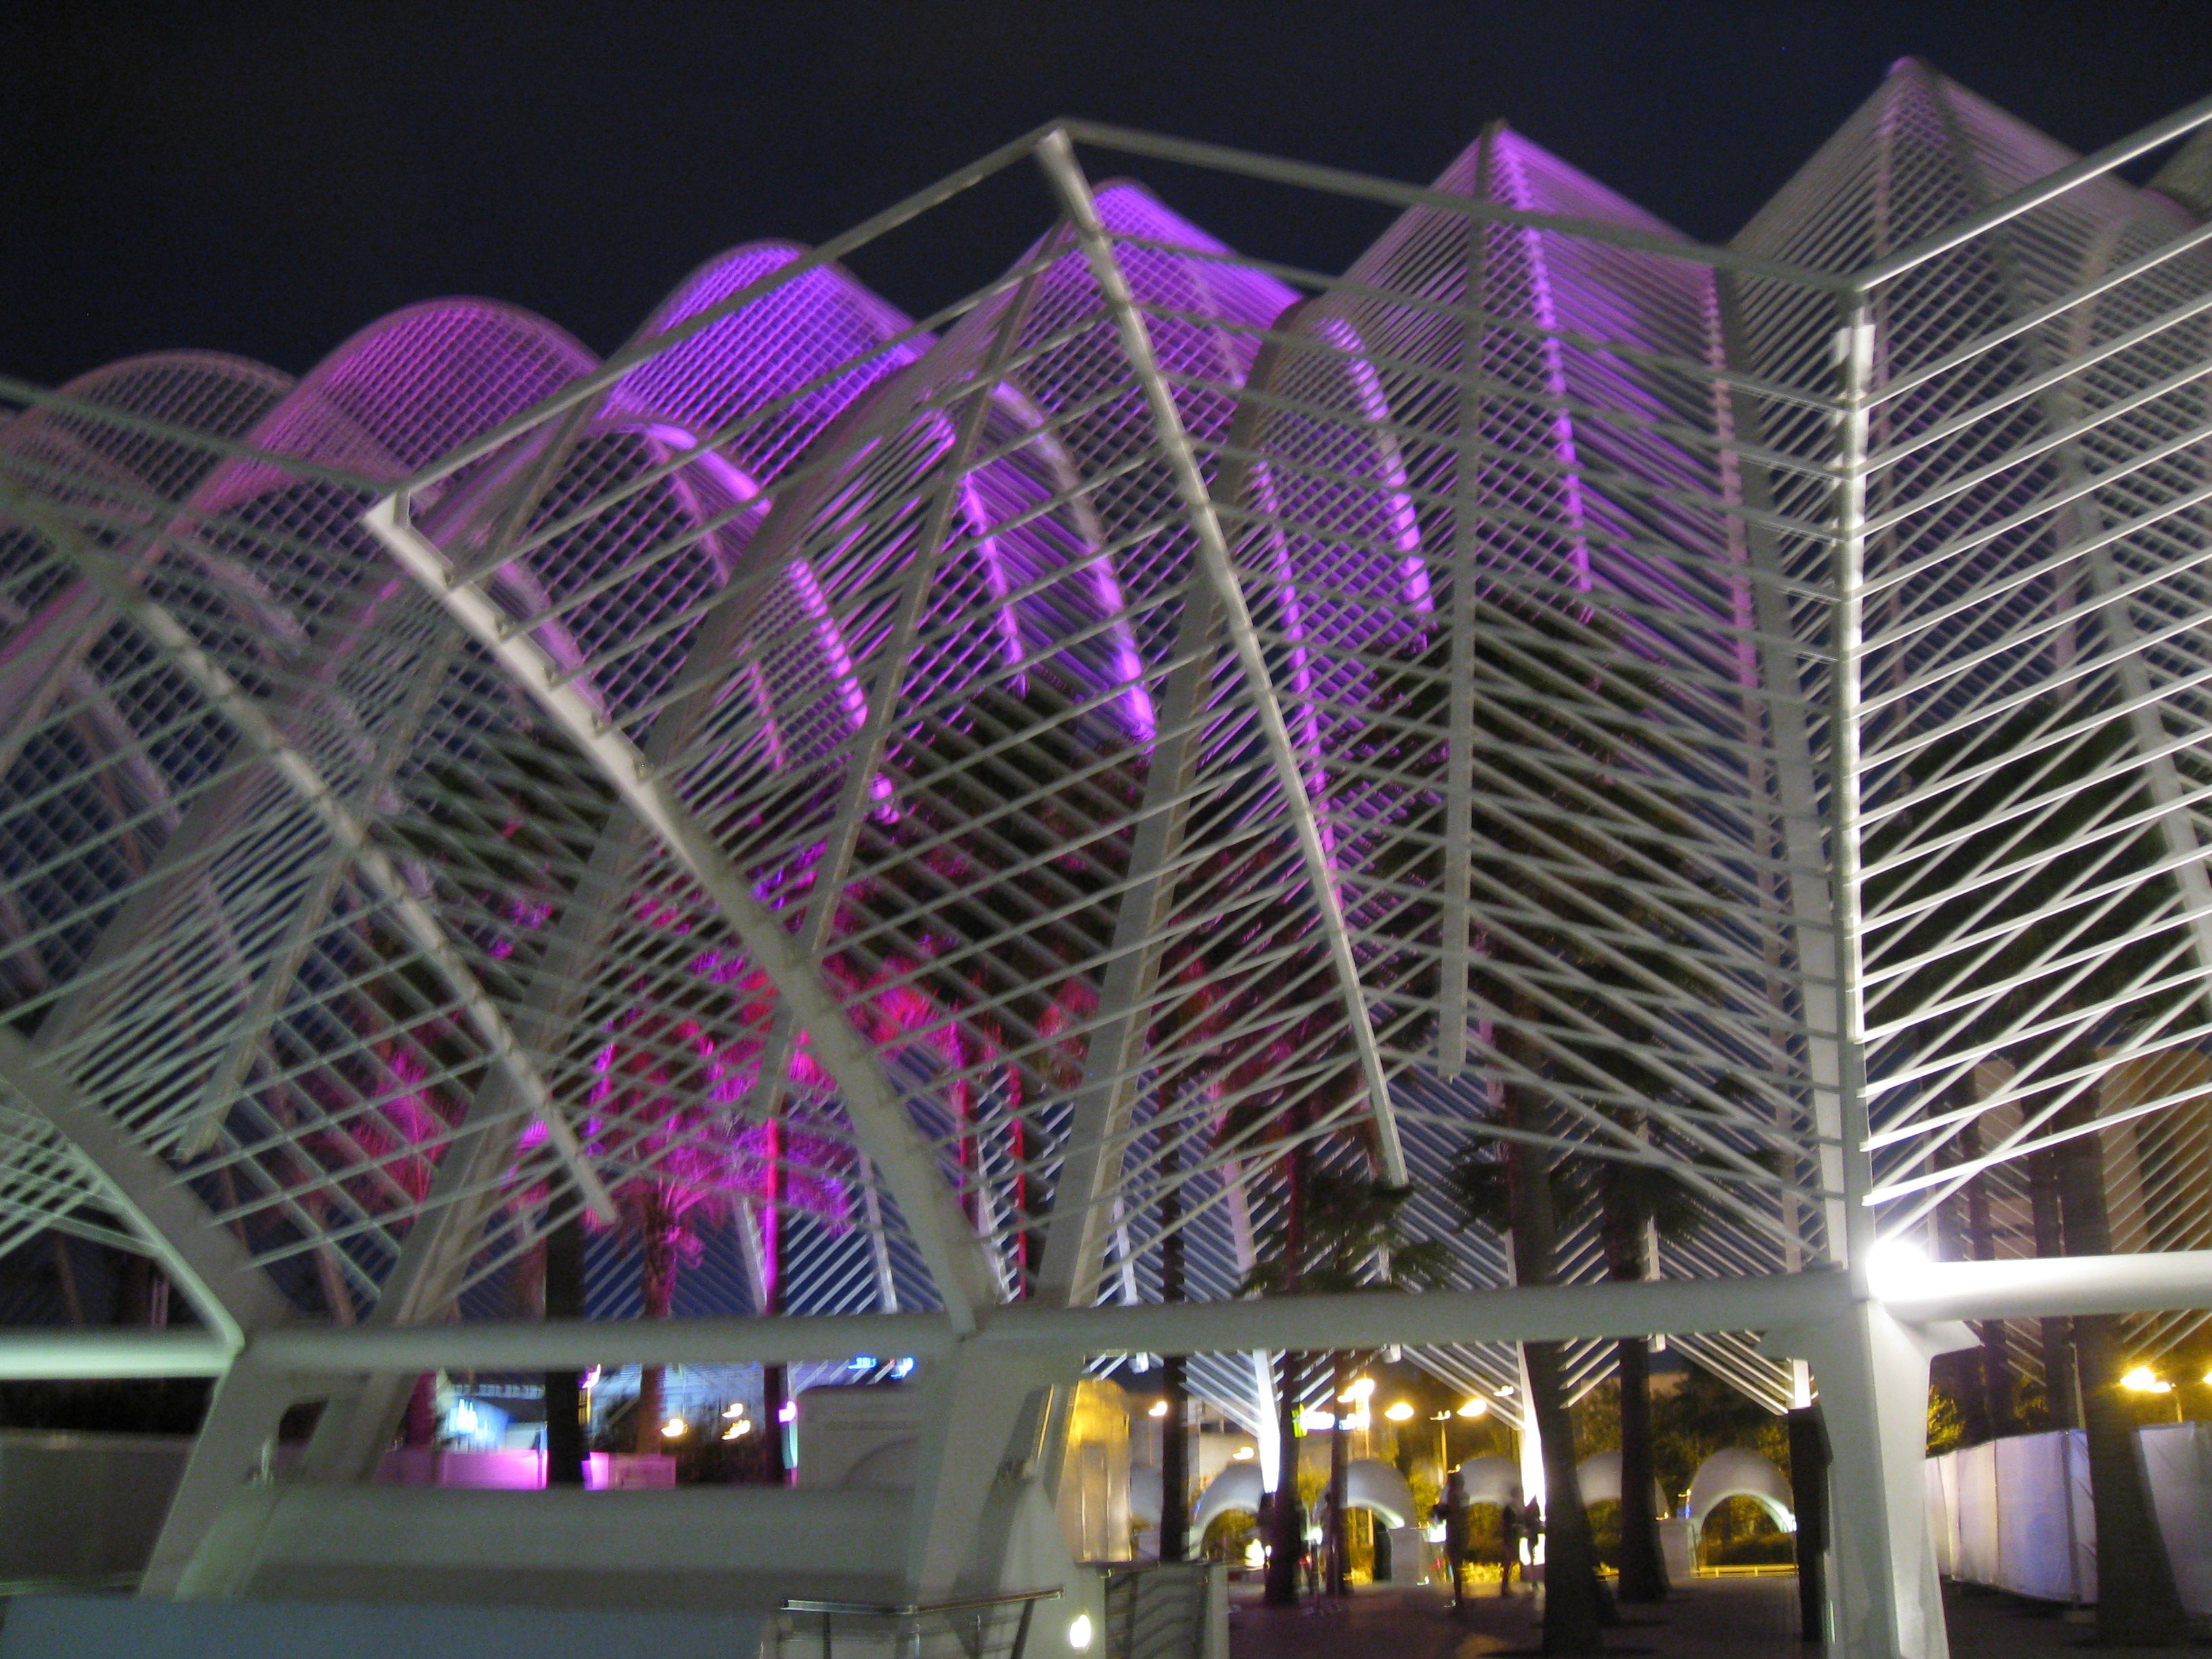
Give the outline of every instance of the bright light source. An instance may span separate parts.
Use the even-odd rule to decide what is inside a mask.
[[[1232,1453],[1232,1461],[1250,1461],[1255,1455],[1255,1449],[1249,1446],[1240,1446]]]
[[[778,1407],[776,1415],[777,1422],[784,1424],[789,1424],[796,1420],[796,1405],[794,1401],[786,1401]]]
[[[1335,1414],[1330,1412],[1308,1408],[1302,1413],[1301,1420],[1308,1432],[1331,1431],[1336,1426]]]
[[[726,1419],[734,1419],[746,1416],[747,1407],[742,1401],[730,1403],[723,1411],[722,1415]]]
[[[2161,1394],[2170,1392],[2174,1385],[2160,1378],[2146,1366],[2136,1366],[2124,1374],[2120,1380],[2123,1387],[2135,1392]]]
[[[751,1432],[753,1425],[750,1420],[741,1419],[730,1423],[725,1429],[720,1437],[725,1441],[740,1438]]]
[[[1888,1297],[1911,1287],[1929,1267],[1927,1253],[1917,1243],[1901,1237],[1876,1241],[1868,1250],[1865,1261],[1868,1285],[1877,1297]]]
[[[1479,1419],[1486,1415],[1489,1409],[1488,1402],[1480,1398],[1471,1398],[1457,1408],[1457,1416],[1465,1419]]]
[[[1169,1401],[1164,1398],[1153,1402],[1148,1410],[1148,1416],[1156,1419],[1164,1418],[1169,1413]]]
[[[1368,1399],[1373,1393],[1376,1386],[1373,1379],[1363,1377],[1354,1381],[1339,1398],[1340,1401],[1346,1403],[1356,1403]]]
[[[1383,1413],[1388,1420],[1401,1423],[1411,1420],[1415,1414],[1415,1408],[1409,1403],[1402,1401],[1391,1404]]]
[[[672,1415],[661,1425],[660,1433],[664,1438],[674,1438],[682,1437],[688,1431],[688,1425],[683,1418]]]
[[[1498,1387],[1495,1391],[1500,1398],[1508,1398],[1515,1395],[1516,1390],[1515,1386],[1508,1384]]]
[[[1364,1406],[1344,1416],[1340,1426],[1347,1430],[1356,1431],[1367,1429],[1370,1425],[1370,1413]]]
[[[1067,1628],[1067,1644],[1071,1650],[1079,1652],[1087,1651],[1091,1644],[1093,1635],[1092,1621],[1087,1613],[1078,1613],[1070,1622]]]

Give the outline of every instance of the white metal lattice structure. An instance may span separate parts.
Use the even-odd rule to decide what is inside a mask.
[[[1461,1291],[1510,1282],[1503,1241],[1459,1227],[1440,1194],[1471,1143],[1663,1170],[1698,1195],[1704,1224],[1658,1248],[1659,1282],[1492,1316],[1451,1296],[1387,1300],[1438,1374],[1488,1391],[1515,1376],[1512,1337],[1566,1336],[1578,1387],[1603,1374],[1602,1335],[1672,1328],[1704,1363],[1778,1409],[1809,1356],[1826,1392],[1889,1411],[1837,1354],[1776,1341],[1775,1285],[1864,1299],[1873,1240],[1918,1235],[1954,1259],[2172,1254],[2128,1279],[2147,1352],[2195,1341],[2188,1253],[2212,1242],[2204,790],[2212,233],[2112,169],[2212,118],[2203,106],[2084,163],[1919,65],[1905,65],[1729,250],[1696,246],[1507,130],[1492,130],[1426,191],[1082,125],[1033,135],[822,249],[754,246],[711,263],[604,365],[542,320],[473,301],[419,307],[368,330],[295,389],[252,366],[182,356],[121,365],[52,394],[15,386],[0,442],[0,1249],[50,1226],[154,1251],[231,1349],[321,1316],[404,1329],[492,1308],[549,1228],[581,1209],[649,1230],[731,1212],[754,1313],[877,1314],[915,1348],[953,1333],[1098,1352],[1190,1345],[1199,1385],[1255,1424],[1269,1410],[1245,1355],[1284,1331],[1233,1300],[1282,1201],[1284,1147],[1415,1185],[1414,1229],[1448,1237]],[[1231,252],[1133,184],[1090,185],[1077,144],[1392,204],[1401,217],[1340,278]],[[998,171],[1035,160],[1065,213],[996,283],[917,323],[867,295],[836,261]],[[2028,1319],[2096,1296],[2004,1283],[1922,1310],[2007,1320],[2023,1368],[2048,1358]],[[1082,1313],[1155,1299],[1165,1230],[1182,1237],[1192,1310]],[[1606,1277],[1596,1217],[1563,1230],[1559,1279]],[[781,1340],[746,1327],[761,1358],[830,1358],[847,1336]]]

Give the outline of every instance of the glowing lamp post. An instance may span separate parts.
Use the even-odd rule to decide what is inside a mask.
[[[2147,1366],[2138,1365],[2124,1373],[2120,1379],[2121,1387],[2133,1393],[2172,1395],[2176,1423],[2183,1420],[2179,1398],[2172,1382],[2160,1377]]]

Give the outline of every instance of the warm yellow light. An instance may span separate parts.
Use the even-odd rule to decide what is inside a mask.
[[[1232,1453],[1232,1461],[1250,1461],[1255,1455],[1255,1449],[1249,1446],[1240,1446]]]
[[[1473,1398],[1462,1404],[1457,1410],[1457,1416],[1465,1419],[1479,1419],[1486,1415],[1489,1409],[1488,1402],[1480,1398]]]
[[[1070,1622],[1067,1628],[1067,1644],[1070,1649],[1078,1652],[1086,1651],[1091,1647],[1093,1638],[1092,1622],[1088,1613],[1079,1613]]]
[[[1165,1418],[1169,1412],[1169,1402],[1163,1399],[1155,1401],[1149,1408],[1148,1415],[1155,1419]]]
[[[745,1417],[747,1409],[744,1402],[733,1402],[725,1408],[722,1416],[726,1419],[735,1419]]]
[[[2120,1380],[2123,1387],[2131,1391],[2160,1394],[2171,1391],[2172,1384],[2159,1378],[2146,1366],[2137,1366],[2124,1373]]]
[[[688,1430],[688,1423],[680,1417],[672,1416],[661,1427],[660,1433],[664,1438],[673,1438],[682,1437]]]
[[[732,1440],[739,1438],[750,1432],[753,1425],[749,1420],[740,1419],[730,1423],[724,1431],[720,1437],[725,1440]]]
[[[1401,1423],[1411,1420],[1415,1414],[1415,1409],[1410,1403],[1401,1401],[1392,1404],[1384,1411],[1384,1415],[1389,1421]]]
[[[1376,1385],[1372,1379],[1364,1377],[1354,1381],[1339,1398],[1340,1401],[1345,1403],[1358,1403],[1369,1398],[1374,1391]]]

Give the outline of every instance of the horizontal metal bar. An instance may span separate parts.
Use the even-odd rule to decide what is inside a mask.
[[[813,1613],[850,1614],[884,1617],[905,1617],[1030,1603],[1060,1597],[1064,1593],[1061,1587],[921,1603],[878,1603],[788,1598],[779,1604],[779,1611]]]
[[[1936,234],[1866,266],[1850,280],[1850,291],[1861,295],[2048,202],[2073,188],[2212,122],[2212,97],[2207,97],[2165,118],[2002,198]]]
[[[1093,147],[1286,184],[1333,195],[1366,198],[1401,207],[1429,206],[1475,221],[1558,233],[1709,267],[1727,269],[1824,293],[1844,295],[1856,291],[1849,276],[1773,261],[1723,248],[1673,240],[1611,224],[1518,210],[1343,169],[1288,161],[1236,149],[1079,119],[1069,119],[1055,125],[1075,142]]]

